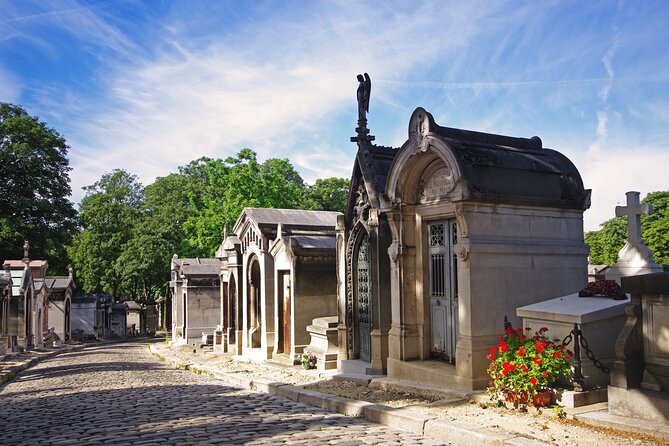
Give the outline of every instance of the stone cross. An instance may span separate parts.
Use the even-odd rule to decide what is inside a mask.
[[[627,206],[616,206],[615,211],[615,216],[628,216],[627,220],[628,226],[628,243],[632,246],[639,246],[642,242],[640,218],[641,214],[650,214],[652,211],[652,207],[648,204],[641,205],[639,200],[640,192],[631,191],[626,193],[627,201]]]

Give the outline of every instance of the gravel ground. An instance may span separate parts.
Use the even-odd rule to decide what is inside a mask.
[[[501,407],[491,407],[485,403],[489,401],[483,394],[468,399],[456,401],[452,398],[448,399],[419,390],[382,390],[373,388],[356,381],[333,379],[328,376],[319,376],[318,372],[305,370],[300,367],[286,367],[274,364],[240,362],[228,356],[207,353],[187,347],[172,347],[168,344],[162,343],[156,345],[163,356],[178,357],[184,364],[193,363],[210,366],[214,366],[223,372],[243,374],[303,387],[307,389],[354,399],[382,404],[392,407],[410,409],[437,418],[498,432],[505,432],[529,437],[550,444],[563,446],[620,445],[669,445],[668,441],[645,435],[628,433],[606,428],[593,427],[573,419],[558,419],[550,408],[539,411],[531,407],[527,412]]]

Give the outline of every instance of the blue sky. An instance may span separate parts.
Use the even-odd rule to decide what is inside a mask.
[[[526,137],[539,135],[546,146],[562,152],[579,168],[586,187],[593,189],[593,206],[585,214],[585,229],[596,229],[598,224],[614,215],[614,205],[623,203],[628,189],[647,193],[669,187],[669,1],[480,1],[389,2],[315,1],[90,1],[0,0],[0,101],[16,102],[63,134],[71,147],[73,202],[82,198],[82,188],[117,166],[137,174],[145,185],[200,156],[225,157],[249,146],[262,160],[272,157],[289,158],[308,183],[329,176],[350,177],[356,146],[348,141],[357,123],[356,74],[368,71],[373,82],[368,122],[378,144],[400,146],[406,139],[409,116],[418,105],[431,112],[439,125]]]

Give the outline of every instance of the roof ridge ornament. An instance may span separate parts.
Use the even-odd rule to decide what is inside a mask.
[[[367,72],[363,74],[358,74],[357,77],[359,84],[357,91],[358,113],[358,125],[356,129],[357,136],[351,138],[351,142],[356,142],[360,145],[376,140],[374,136],[369,134],[369,130],[367,127],[367,120],[366,115],[369,111],[369,103],[371,91],[371,80]]]

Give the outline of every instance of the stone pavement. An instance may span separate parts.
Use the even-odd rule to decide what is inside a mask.
[[[145,343],[136,342],[96,346],[52,357],[21,373],[0,388],[0,445],[72,445],[89,444],[178,445],[237,444],[260,445],[314,445],[329,444],[342,446],[365,445],[435,445],[444,443],[407,432],[329,412],[268,394],[239,389],[206,376],[172,368],[152,357]]]

